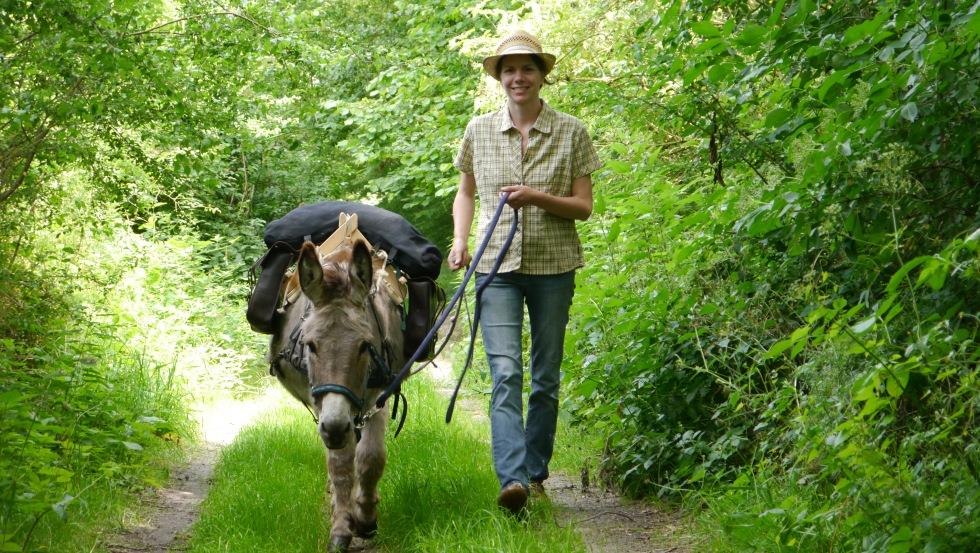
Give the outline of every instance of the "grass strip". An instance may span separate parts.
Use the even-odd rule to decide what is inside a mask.
[[[459,415],[448,427],[443,421],[445,400],[437,395],[428,379],[416,377],[404,385],[411,406],[405,428],[397,439],[388,436],[389,459],[380,492],[379,533],[374,542],[380,551],[405,552],[567,552],[586,551],[575,529],[558,527],[551,507],[546,501],[532,502],[527,520],[519,521],[497,509],[495,501],[498,488],[490,460],[488,428]],[[324,450],[308,414],[298,404],[271,411],[248,428],[222,453],[215,471],[213,485],[189,544],[189,552],[323,552],[328,540]]]

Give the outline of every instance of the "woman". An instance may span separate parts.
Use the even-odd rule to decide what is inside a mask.
[[[583,265],[582,249],[574,224],[591,216],[593,204],[591,173],[602,167],[584,125],[572,116],[555,111],[538,96],[556,57],[543,51],[538,39],[525,32],[518,32],[501,40],[494,55],[484,58],[483,70],[500,82],[508,101],[500,111],[476,117],[468,125],[454,164],[461,173],[460,185],[453,204],[454,240],[447,263],[454,271],[470,263],[467,243],[474,214],[476,196],[480,198],[479,236],[483,236],[502,192],[509,192],[508,205],[520,210],[518,232],[494,280],[482,294],[480,324],[493,382],[491,402],[492,457],[501,488],[497,504],[517,515],[524,508],[530,491],[542,494],[554,443],[563,342],[574,286],[574,271]],[[512,210],[505,211],[477,268],[477,284],[481,286],[499,253],[511,224]],[[523,420],[522,322],[524,304],[528,309],[531,336],[530,359],[531,385],[526,427]]]

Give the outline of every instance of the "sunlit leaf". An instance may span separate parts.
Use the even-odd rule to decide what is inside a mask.
[[[873,327],[877,320],[877,315],[873,315],[869,317],[850,327],[852,332],[856,334],[861,334]]]

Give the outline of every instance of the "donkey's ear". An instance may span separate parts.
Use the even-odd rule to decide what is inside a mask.
[[[352,254],[351,271],[353,276],[357,277],[369,290],[372,284],[373,272],[373,262],[371,254],[366,244],[362,241],[357,241],[354,246]]]
[[[312,301],[314,305],[319,305],[325,302],[327,297],[326,286],[323,277],[323,271],[316,248],[312,242],[307,241],[303,245],[299,255],[298,270],[301,289],[306,296]]]

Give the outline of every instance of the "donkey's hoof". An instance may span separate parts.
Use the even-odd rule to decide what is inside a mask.
[[[352,540],[352,536],[348,535],[338,535],[334,536],[331,536],[330,544],[328,550],[329,553],[346,553],[348,550]]]
[[[373,538],[377,533],[378,526],[377,523],[377,519],[372,519],[374,520],[364,522],[356,520],[354,522],[354,531],[356,536],[364,539]]]

